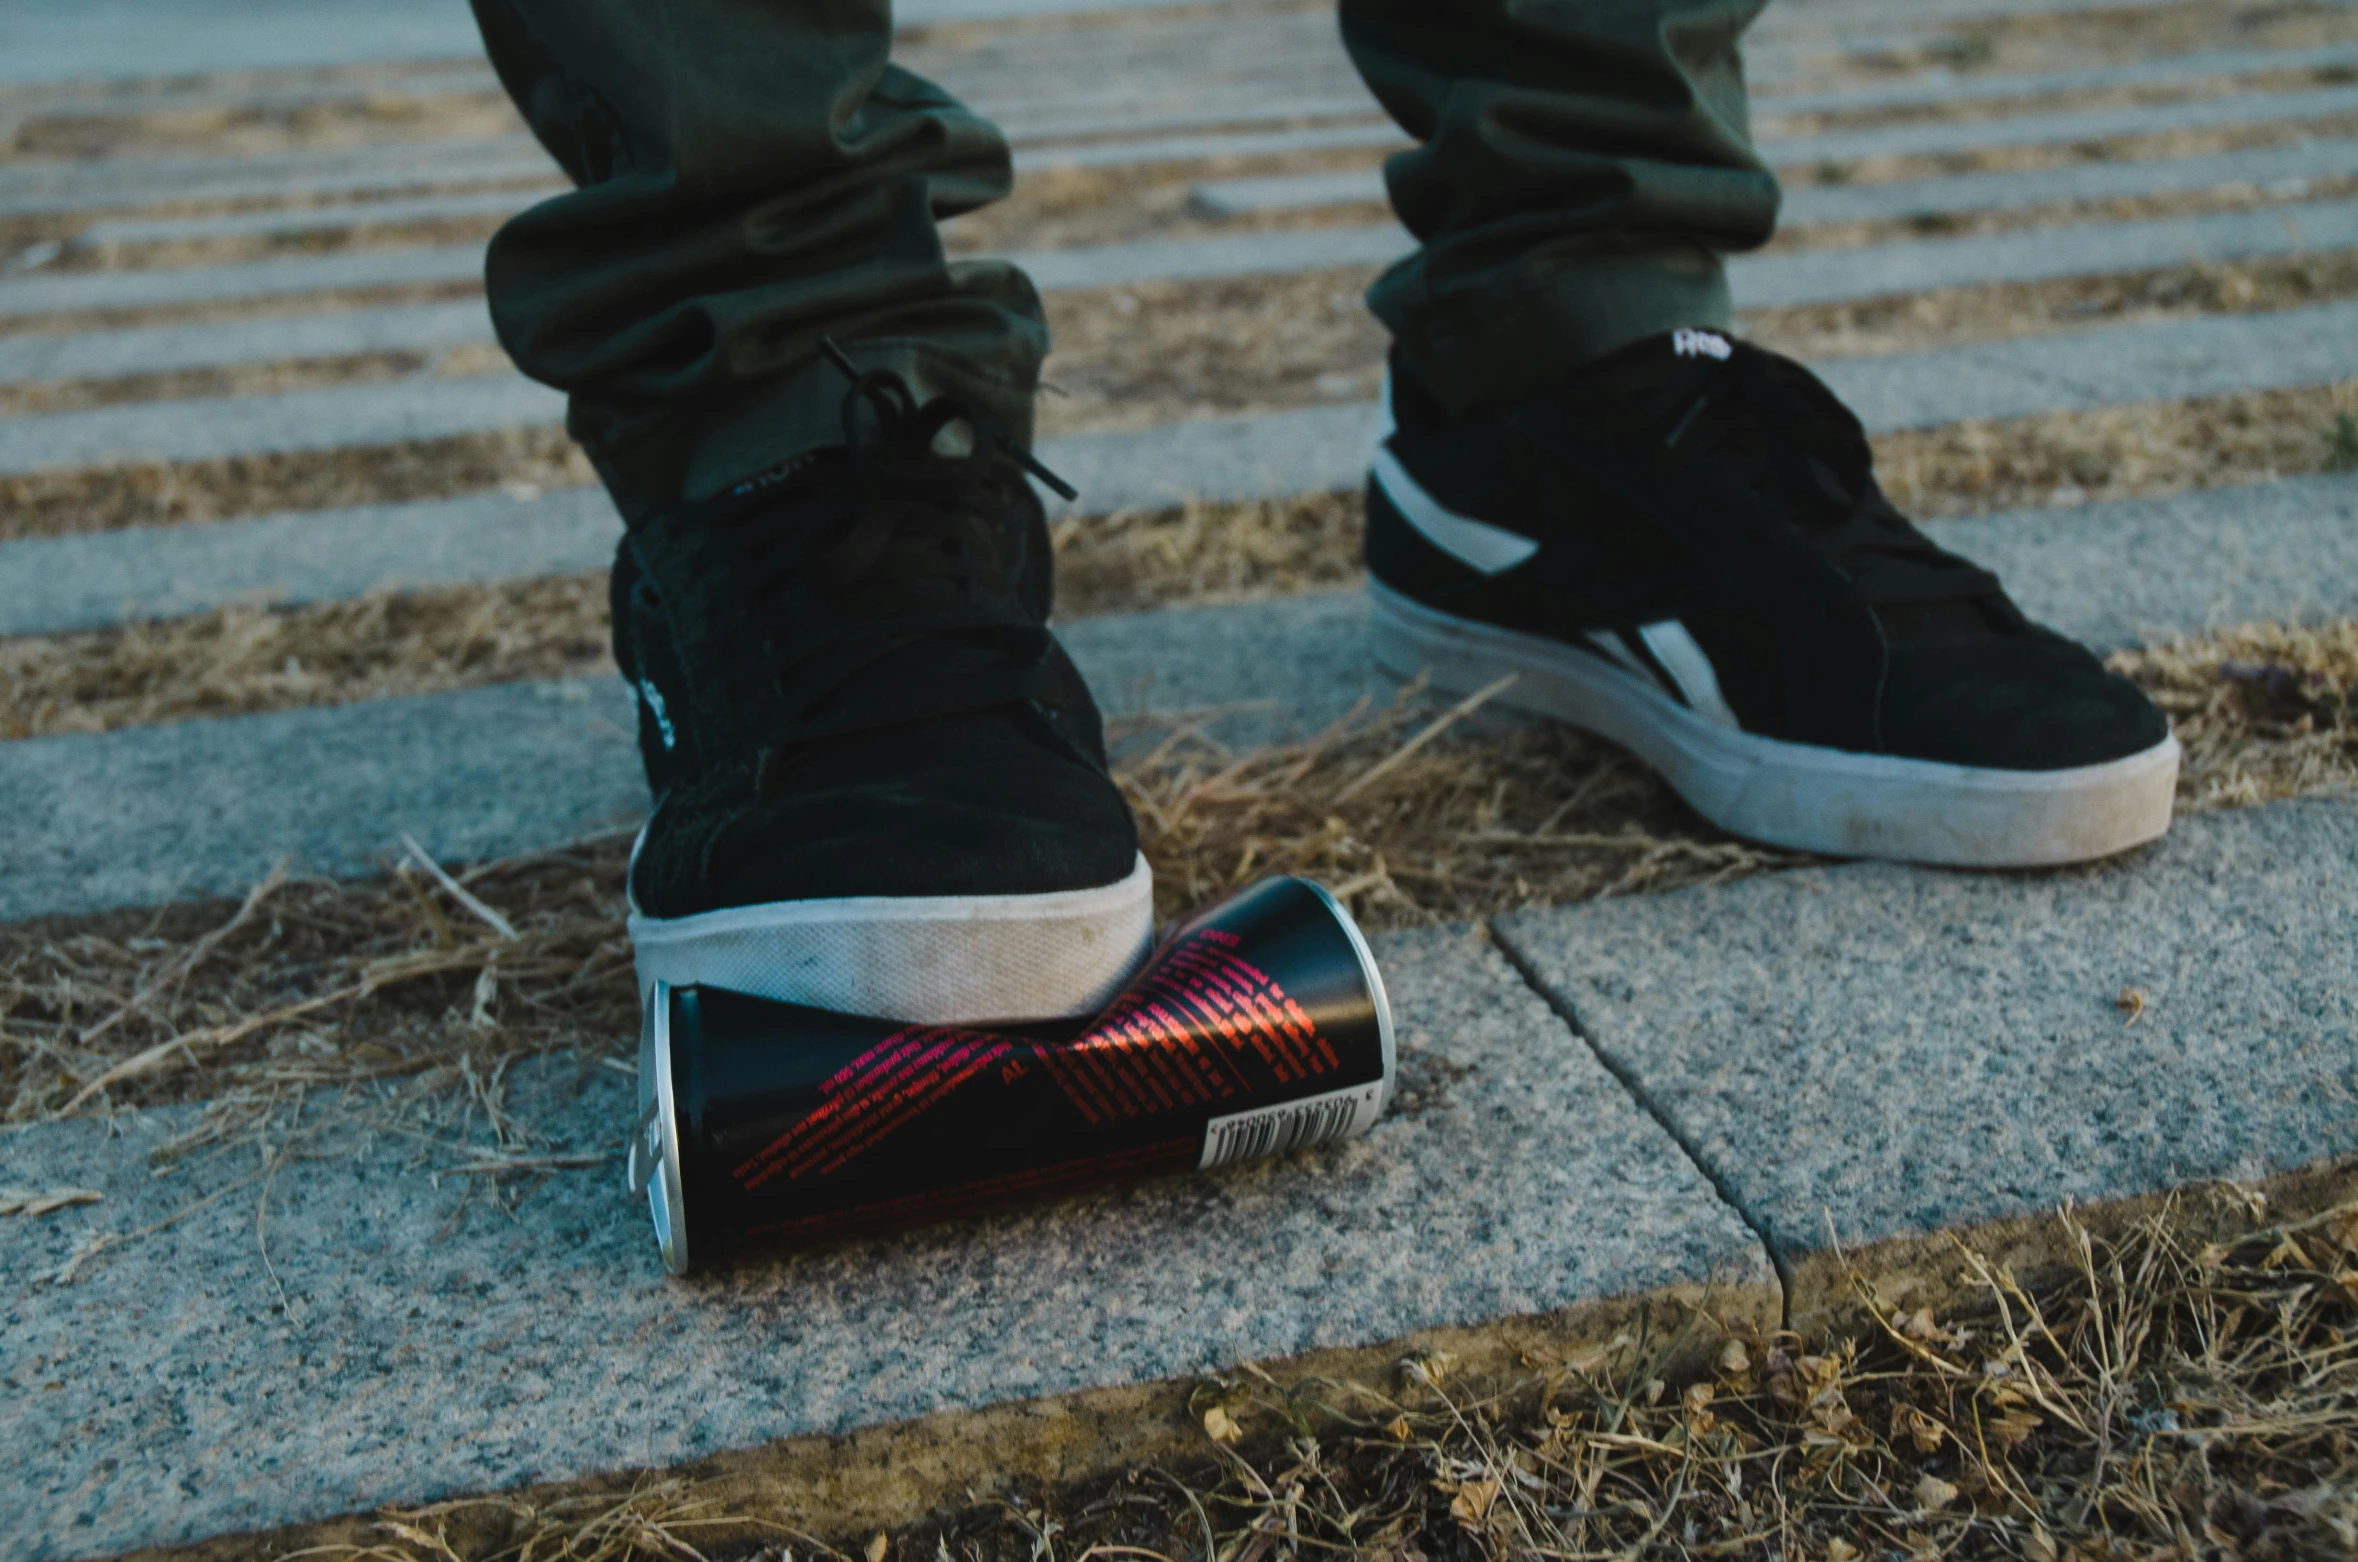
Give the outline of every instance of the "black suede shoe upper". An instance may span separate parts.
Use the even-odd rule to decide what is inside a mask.
[[[847,394],[847,443],[793,461],[713,498],[645,517],[621,544],[611,587],[616,660],[640,691],[640,748],[657,803],[631,879],[639,910],[664,918],[766,902],[834,897],[1032,894],[1102,886],[1126,878],[1136,863],[1135,824],[1107,771],[1100,719],[1077,673],[1045,626],[1052,568],[1043,513],[1012,452],[981,419],[946,397],[918,408],[896,376],[868,374]],[[969,433],[968,453],[945,457],[936,444]]]
[[[1538,542],[1527,560],[1488,574],[1435,545],[1371,481],[1366,548],[1370,572],[1388,587],[1444,612],[1583,646],[1585,635],[1677,619],[1709,658],[1723,697],[1746,732],[1825,747],[2010,770],[2062,770],[2124,757],[2165,741],[2168,722],[2141,693],[2078,646],[2028,622],[1989,573],[1938,547],[1890,504],[1874,479],[1865,431],[1824,385],[1794,362],[1717,333],[1682,332],[1646,339],[1582,369],[1549,394],[1453,420],[1393,364],[1391,452],[1420,487],[1450,511]]]

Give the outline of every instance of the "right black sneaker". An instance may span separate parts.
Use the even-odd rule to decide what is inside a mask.
[[[640,693],[640,749],[657,800],[630,864],[630,929],[643,1001],[654,980],[705,984],[851,1013],[936,1025],[1036,1020],[1094,1013],[1136,968],[1152,937],[1152,882],[1126,802],[1109,776],[1099,716],[1077,672],[1045,626],[1051,583],[1050,539],[1016,447],[950,397],[918,405],[896,375],[867,373],[846,394],[847,444],[814,452],[748,480],[726,494],[642,518],[621,545],[612,580],[617,662]]]
[[[1549,394],[1456,422],[1395,363],[1387,392],[1391,421],[1368,482],[1367,549],[1377,655],[1389,669],[1462,692],[1517,674],[1501,701],[1580,725],[1637,754],[1708,820],[1738,836],[1808,852],[1988,868],[2051,865],[2102,857],[2159,837],[2169,826],[2180,751],[2165,718],[2138,690],[2080,647],[2029,622],[1990,574],[1939,548],[1890,504],[1875,481],[1863,428],[1820,381],[1792,361],[1710,331],[1681,331],[1643,340],[1581,370]]]

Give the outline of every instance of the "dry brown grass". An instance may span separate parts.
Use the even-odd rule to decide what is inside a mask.
[[[1755,107],[1755,133],[1761,137],[1787,137],[1931,123],[1974,124],[2033,114],[2076,112],[2105,108],[2150,107],[2199,103],[2262,93],[2282,93],[2345,83],[2346,77],[2339,68],[2288,67],[2180,82],[2069,88],[2000,97],[1979,97],[1792,113],[1778,113],[1773,97],[1760,100]]]
[[[0,737],[9,739],[435,692],[487,683],[609,672],[606,578],[600,573],[505,584],[496,588],[393,592],[290,610],[237,606],[174,620],[40,639],[0,640]]]
[[[38,99],[18,106],[8,145],[0,150],[0,161],[16,164],[194,155],[255,155],[291,151],[328,151],[393,143],[480,139],[523,133],[525,126],[495,82],[486,80],[485,89],[414,96],[394,91],[389,76],[324,72],[268,72],[212,78],[211,84],[227,92],[351,80],[357,91],[348,99],[288,107],[253,107],[231,103],[114,114],[43,114]]]
[[[1964,1240],[1954,1250],[1958,1300],[1938,1311],[1889,1305],[1856,1273],[1857,1319],[1803,1334],[1648,1327],[1649,1315],[1596,1348],[1530,1353],[1512,1376],[1458,1380],[1446,1355],[1404,1356],[1388,1381],[1277,1380],[1248,1366],[1197,1383],[1188,1406],[1205,1430],[1200,1454],[1054,1490],[1026,1490],[889,1533],[855,1534],[796,1492],[769,1493],[757,1518],[685,1477],[647,1477],[634,1492],[533,1502],[492,1496],[382,1514],[376,1541],[301,1553],[360,1562],[632,1562],[700,1557],[743,1562],[1089,1562],[1102,1556],[1160,1562],[1630,1562],[1649,1557],[1845,1562],[1902,1558],[1970,1562],[2342,1562],[2358,1548],[2358,1204],[2262,1226],[2238,1189],[2193,1190],[2114,1235],[2058,1214],[2057,1247],[2078,1256],[2077,1273],[2020,1277]]]
[[[0,926],[0,1098],[14,1120],[77,1106],[214,1098],[228,1115],[267,1111],[288,1089],[401,1076],[425,1092],[465,1081],[518,1054],[564,1050],[589,1058],[618,1054],[635,1032],[621,894],[624,840],[479,866],[460,881],[493,915],[469,908],[414,862],[377,881],[268,883],[243,912],[219,903]],[[1232,752],[1196,722],[1131,727],[1117,773],[1137,815],[1166,916],[1273,872],[1303,873],[1329,884],[1372,927],[1412,925],[1727,879],[1802,861],[1719,836],[1620,750],[1556,726],[1485,725],[1477,700],[1442,707],[1411,689],[1385,709],[1363,709],[1310,739]],[[2180,799],[2187,808],[2233,805],[2349,786],[2358,775],[2358,624],[2305,630],[2252,627],[2118,660],[2172,711],[2190,748]]]
[[[2234,48],[2301,48],[2358,38],[2358,21],[2345,9],[2311,0],[2280,4],[2222,0],[2202,5],[2123,6],[2078,12],[2025,12],[1985,18],[1941,33],[1923,45],[1853,58],[1844,76],[1878,77],[1935,67],[1970,76],[2010,74]],[[1796,26],[1795,33],[1824,34]],[[1797,12],[1785,20],[1800,22]]]
[[[287,363],[233,365],[95,379],[0,384],[0,418],[76,411],[138,402],[235,395],[278,394],[329,387],[407,379],[429,368],[426,355],[408,352],[382,352]]]
[[[2258,482],[2340,466],[2336,430],[2358,407],[2358,380],[2336,385],[1998,421],[1981,420],[1877,437],[1873,442],[1880,478],[1897,503],[1921,517],[1959,516],[2019,507],[2060,506]]]
[[[2082,163],[2190,157],[2293,144],[2313,138],[2345,137],[2358,132],[2358,113],[2303,121],[2176,129],[2078,142],[2049,142],[1938,153],[1883,154],[1852,159],[1777,165],[1779,180],[1789,188],[1821,184],[1880,183],[1958,175],[2062,167]]]
[[[286,229],[276,233],[210,235],[134,241],[116,240],[72,247],[44,269],[44,275],[217,266],[371,250],[486,243],[506,218],[494,214],[385,222],[370,220],[364,207],[340,208],[330,222],[347,221],[349,225]],[[450,192],[471,196],[499,191],[500,185],[467,185],[454,192],[430,179],[422,179],[410,187],[381,191],[385,199],[414,199]],[[544,193],[545,180],[530,180],[510,185],[520,210]]]
[[[193,303],[93,310],[0,318],[0,335],[69,334],[150,325],[180,325],[214,323],[253,318],[340,312],[349,309],[458,300],[482,296],[479,280],[455,281]]]
[[[1057,292],[1046,299],[1057,346],[1046,375],[1058,392],[1041,398],[1038,420],[1045,433],[1141,427],[1188,418],[1373,397],[1389,339],[1361,302],[1375,269],[1361,267],[1295,275]],[[2229,266],[2186,265],[2128,274],[2033,283],[1995,283],[1839,303],[1743,312],[1738,328],[1761,343],[1806,361],[1923,350],[2094,328],[2287,309],[2358,296],[2358,252],[2338,251]]]
[[[1355,492],[1233,503],[1192,503],[1171,509],[1079,517],[1055,525],[1058,616],[1065,619],[1193,601],[1238,600],[1349,584],[1359,579],[1363,497]]]
[[[1232,233],[1258,227],[1312,228],[1334,222],[1365,220],[1363,211],[1326,209],[1246,219],[1207,218],[1192,202],[1191,189],[1202,180],[1371,167],[1382,156],[1364,149],[1236,156],[1103,168],[1035,168],[1021,175],[1009,199],[950,221],[942,231],[952,254],[966,256],[1152,238],[1178,238]]]
[[[1738,323],[1747,336],[1805,361],[1875,355],[2209,316],[2251,315],[2358,297],[2358,251],[2334,251],[2229,265],[2190,264],[2147,271],[2029,283],[1988,283],[1925,292],[1744,312]]]
[[[2298,229],[2301,209],[2260,186],[2245,184],[2145,195],[2011,207],[1977,212],[1945,212],[1931,209],[1896,218],[1783,226],[1766,250],[1777,252],[1834,249],[1928,238],[1976,237],[2070,225],[2121,222],[2212,213],[2267,210],[2279,212]],[[2358,191],[2358,176],[2304,180],[2305,198],[2316,200],[2346,198]]]
[[[2252,625],[2116,656],[2112,664],[2141,684],[2169,716],[2185,750],[2179,790],[2181,808],[2244,806],[2286,797],[2358,787],[2358,624],[2343,619],[2314,627]]]
[[[583,485],[597,481],[587,459],[559,428],[503,430],[433,442],[180,463],[147,463],[109,468],[58,470],[0,477],[0,539],[75,534],[293,510],[448,497],[498,488],[553,488]]]

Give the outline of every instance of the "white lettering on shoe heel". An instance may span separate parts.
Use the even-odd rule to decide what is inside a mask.
[[[1732,357],[1732,346],[1726,338],[1714,332],[1694,329],[1679,329],[1673,333],[1673,352],[1678,357],[1706,357],[1723,361]]]

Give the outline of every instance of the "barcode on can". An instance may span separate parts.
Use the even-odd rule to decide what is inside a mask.
[[[1214,1119],[1207,1124],[1199,1171],[1336,1142],[1372,1127],[1383,1092],[1378,1082]]]

